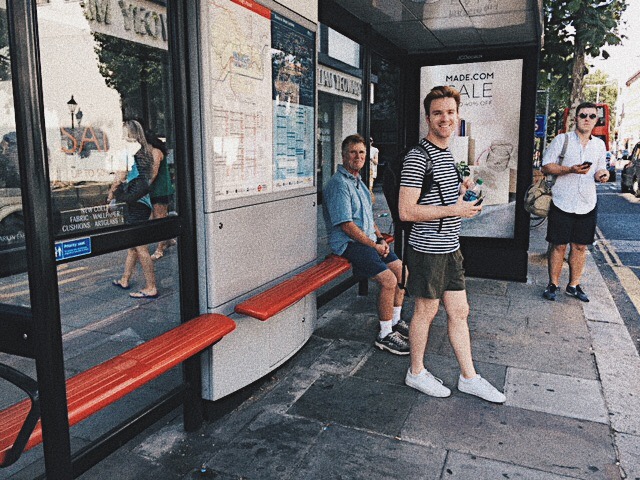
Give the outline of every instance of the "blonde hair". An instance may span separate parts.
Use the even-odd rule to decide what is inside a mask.
[[[127,120],[123,122],[123,126],[126,130],[128,138],[135,139],[141,145],[143,150],[147,153],[151,155],[152,153],[152,148],[148,142],[147,142],[144,130],[139,122],[135,120]]]

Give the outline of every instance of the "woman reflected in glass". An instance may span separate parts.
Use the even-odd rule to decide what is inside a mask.
[[[107,200],[126,203],[125,222],[131,224],[147,221],[151,217],[152,209],[149,193],[152,181],[154,177],[154,161],[152,147],[147,141],[141,124],[134,120],[126,120],[123,125],[123,134],[126,145],[127,171],[117,175],[115,180],[110,189]],[[124,290],[129,290],[131,286],[130,281],[135,269],[136,263],[140,261],[145,281],[145,287],[129,295],[133,298],[156,298],[158,294],[153,263],[146,244],[128,249],[123,275],[119,278],[112,281],[113,285]]]

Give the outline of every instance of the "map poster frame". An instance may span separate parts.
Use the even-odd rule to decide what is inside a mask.
[[[273,188],[275,192],[314,186],[315,177],[315,131],[316,125],[315,112],[316,34],[311,30],[278,13],[272,12],[271,24],[272,44],[272,67],[273,137]]]

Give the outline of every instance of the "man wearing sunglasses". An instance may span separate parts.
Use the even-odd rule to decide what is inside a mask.
[[[570,244],[569,263],[569,281],[564,293],[587,303],[589,299],[579,283],[585,266],[587,246],[594,242],[597,216],[597,198],[595,182],[607,182],[609,175],[606,166],[606,147],[602,140],[590,135],[598,120],[596,104],[584,102],[577,106],[575,131],[557,136],[546,150],[542,164],[542,173],[557,177],[552,189],[553,200],[548,219],[548,226],[546,239],[550,244],[548,263],[549,283],[543,293],[543,298],[555,301],[567,245]],[[563,161],[559,160],[566,137],[567,143],[566,152]]]

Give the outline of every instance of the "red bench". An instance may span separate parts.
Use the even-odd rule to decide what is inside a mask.
[[[258,294],[235,306],[235,312],[243,315],[247,315],[260,320],[265,321],[294,304],[312,292],[352,269],[350,263],[346,258],[331,254],[323,261],[265,291]],[[392,235],[382,234],[387,243],[392,243],[394,239]]]
[[[116,401],[212,345],[236,328],[235,322],[226,316],[218,314],[204,314],[142,344],[69,379],[66,383],[69,426],[74,425]],[[16,461],[24,449],[28,450],[42,442],[42,433],[40,421],[36,424],[25,445],[20,446],[16,441],[24,425],[32,405],[32,400],[26,399],[0,412],[0,466],[6,466]]]

